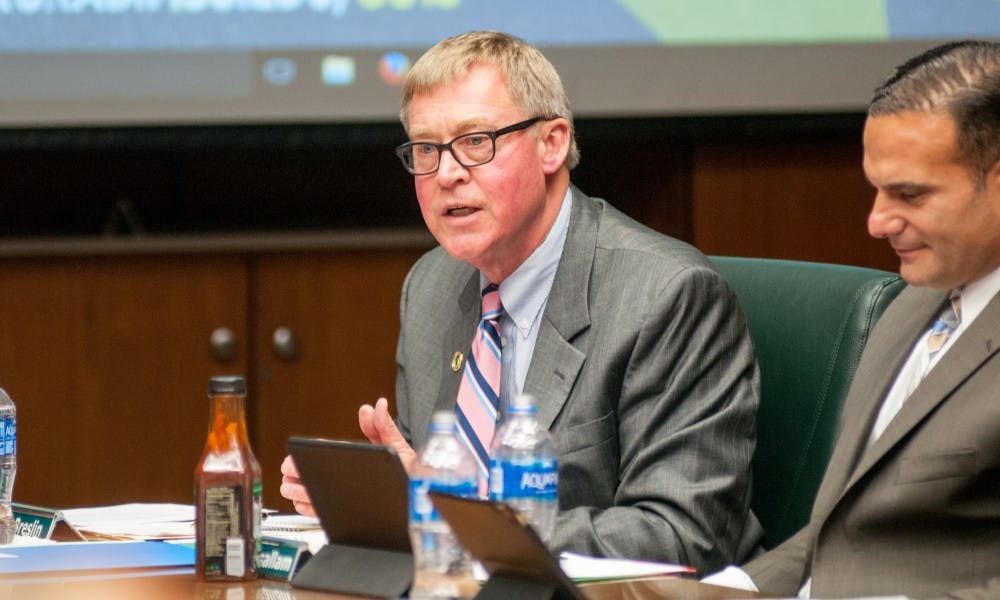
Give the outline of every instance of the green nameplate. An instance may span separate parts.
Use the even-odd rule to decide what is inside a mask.
[[[262,537],[260,549],[255,558],[258,574],[263,577],[285,581],[289,581],[299,567],[306,562],[311,555],[307,542],[273,537]]]
[[[16,534],[20,536],[42,539],[48,539],[58,541],[81,541],[86,539],[82,534],[66,521],[60,511],[41,507],[18,503],[11,503],[16,525]]]

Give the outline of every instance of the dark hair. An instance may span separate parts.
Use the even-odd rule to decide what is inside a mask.
[[[977,181],[982,181],[988,171],[1000,158],[1000,43],[968,40],[937,46],[903,63],[876,90],[868,109],[868,116],[892,114],[908,111],[929,112],[943,111],[955,120],[957,134],[958,159],[970,169]]]

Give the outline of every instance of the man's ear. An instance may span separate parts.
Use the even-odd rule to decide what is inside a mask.
[[[561,118],[541,122],[542,130],[540,135],[541,151],[541,157],[543,168],[543,172],[547,175],[554,173],[564,166],[569,151],[571,136],[569,121]]]
[[[992,185],[995,189],[1000,190],[1000,158],[987,170],[985,177],[986,177],[985,182],[988,186]]]
[[[1000,158],[984,173],[981,183],[982,191],[985,195],[986,200],[990,205],[995,213],[1000,213]]]

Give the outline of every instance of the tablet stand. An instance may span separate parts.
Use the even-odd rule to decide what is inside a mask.
[[[556,595],[558,585],[554,582],[542,582],[511,578],[494,575],[484,584],[474,600],[509,600],[515,598],[519,600],[550,600],[561,597]]]
[[[292,579],[292,586],[322,591],[389,598],[398,598],[404,595],[412,584],[414,571],[412,554],[408,552],[338,544],[328,544],[307,562]]]

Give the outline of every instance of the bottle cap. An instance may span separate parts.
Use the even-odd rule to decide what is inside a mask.
[[[537,403],[534,397],[529,394],[520,394],[511,399],[510,408],[511,412],[520,413],[532,413],[537,412]]]
[[[209,394],[246,394],[246,383],[243,376],[214,376],[209,379]]]
[[[433,413],[431,425],[431,429],[437,431],[449,431],[454,429],[456,421],[455,413],[451,411],[443,410]]]

